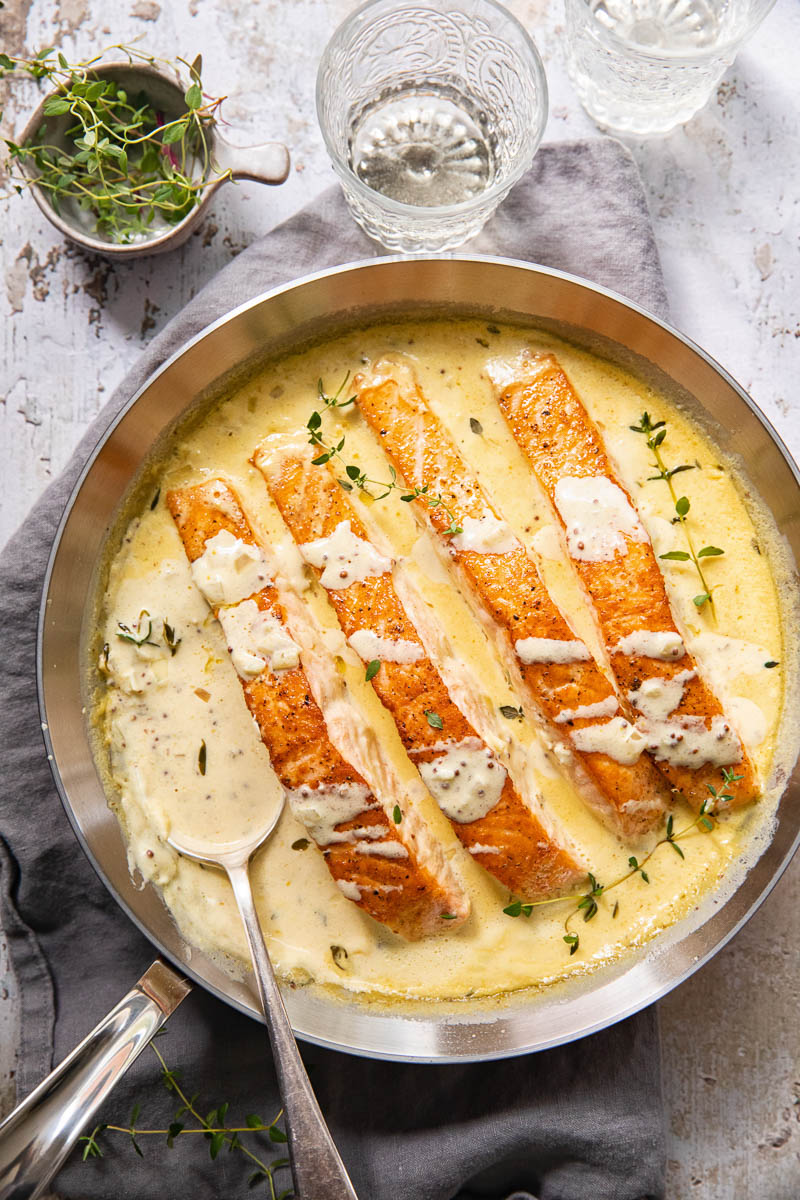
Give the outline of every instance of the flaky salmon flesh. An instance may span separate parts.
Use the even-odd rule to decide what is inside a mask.
[[[566,537],[567,549],[596,614],[619,688],[644,736],[643,742],[672,787],[696,807],[711,803],[715,793],[725,792],[734,806],[752,801],[761,791],[757,773],[722,705],[699,671],[678,630],[651,542],[637,515],[632,499],[613,469],[599,432],[554,355],[524,353],[516,360],[489,364],[499,404],[516,441],[550,499]],[[576,507],[593,495],[593,504],[611,513],[606,531],[593,517],[587,525]],[[722,784],[723,772],[734,781]]]
[[[591,786],[578,786],[581,796],[626,837],[639,836],[661,821],[670,794],[664,778],[647,756],[639,753],[625,763],[583,741],[584,730],[600,728],[614,734],[628,722],[610,683],[551,598],[532,558],[498,514],[421,392],[412,366],[400,356],[381,360],[354,380],[358,404],[392,463],[411,488],[428,488],[428,496],[442,499],[435,507],[422,497],[413,503],[418,515],[432,526],[467,586],[490,618],[505,655],[520,671],[530,699],[549,722],[553,737],[566,740]]]
[[[344,895],[377,921],[409,940],[452,929],[467,917],[470,903],[455,880],[430,832],[418,822],[397,825],[386,812],[396,798],[377,799],[359,773],[345,760],[330,739],[326,723],[298,657],[296,665],[281,669],[266,667],[253,677],[241,679],[244,695],[279,780],[287,792],[293,810],[315,835],[328,867]],[[217,535],[229,534],[245,547],[255,547],[256,539],[236,493],[225,481],[219,479],[169,492],[166,500],[191,563],[198,564]],[[216,617],[226,619],[233,608],[252,602],[286,634],[286,614],[275,588],[266,576],[264,585],[234,606],[212,605]]]
[[[515,894],[533,900],[559,895],[585,877],[585,868],[581,868],[546,820],[525,802],[501,763],[494,757],[452,699],[443,680],[425,651],[418,632],[395,591],[390,560],[385,560],[386,571],[348,582],[335,577],[326,590],[345,635],[360,654],[378,666],[370,683],[394,719],[405,748],[436,796],[442,795],[445,814],[450,816],[447,801],[459,779],[447,780],[448,772],[465,773],[477,755],[483,774],[473,783],[479,803],[478,816],[465,811],[450,820],[459,840],[476,861]],[[294,448],[277,453],[269,444],[253,456],[302,554],[306,545],[331,537],[347,523],[350,536],[371,545],[369,535],[355,508],[328,466],[312,465],[312,454]],[[313,569],[324,584],[326,573],[319,565]],[[444,772],[444,782],[436,788],[436,772]],[[480,798],[486,794],[492,802],[490,807]]]

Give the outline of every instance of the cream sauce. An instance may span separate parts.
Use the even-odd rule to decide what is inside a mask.
[[[205,552],[191,564],[192,578],[210,605],[233,605],[263,589],[270,581],[263,554],[258,547],[235,537],[227,530],[222,530],[206,542]]]
[[[335,826],[354,819],[369,810],[377,808],[377,803],[368,800],[369,792],[367,786],[356,784],[324,785],[317,788],[304,787],[287,790],[287,797],[294,816],[300,821],[316,843],[321,847],[342,842],[355,842],[361,838],[381,837],[388,831],[388,826],[359,827],[343,832],[337,832]]]
[[[580,477],[562,476],[556,484],[554,496],[556,508],[564,521],[568,551],[574,559],[593,562],[613,560],[616,554],[627,554],[626,537],[639,542],[648,541],[648,535],[622,489],[605,476],[590,476]]]
[[[379,553],[372,544],[354,534],[349,519],[339,523],[333,533],[326,537],[302,544],[299,550],[308,563],[323,570],[320,581],[324,588],[337,590],[346,588],[355,582],[362,582],[368,578],[379,576],[391,570],[392,561]]]
[[[612,695],[600,701],[578,707],[574,709],[563,709],[556,718],[556,723],[562,724],[577,720],[591,719],[605,717],[612,717],[620,709],[616,697]]]
[[[644,749],[647,740],[641,730],[620,716],[616,716],[605,724],[588,726],[570,732],[571,742],[578,751],[589,753],[602,753],[621,764],[630,765],[637,761]]]
[[[671,678],[651,677],[643,681],[639,688],[628,692],[628,701],[649,721],[664,721],[678,706],[682,700],[686,684],[696,676],[696,672],[692,670],[680,672]]]
[[[382,637],[367,629],[360,629],[347,639],[350,645],[364,662],[383,661],[401,664],[409,664],[417,661],[425,656],[424,647],[419,643],[408,640]]]
[[[575,640],[602,661],[606,651],[553,521],[553,509],[536,485],[498,409],[485,368],[489,355],[509,361],[527,345],[556,352],[585,401],[649,534],[659,521],[676,546],[669,489],[654,481],[645,440],[629,430],[645,409],[667,421],[670,461],[701,463],[682,477],[693,534],[723,547],[726,555],[708,562],[715,587],[716,625],[693,605],[697,579],[684,563],[662,563],[681,635],[696,656],[700,673],[719,687],[719,664],[730,658],[728,690],[763,713],[764,735],[752,753],[764,778],[792,763],[797,729],[781,724],[792,628],[781,626],[795,592],[770,521],[745,501],[730,469],[719,470],[720,453],[680,410],[629,374],[550,337],[510,327],[495,335],[484,324],[427,322],[357,331],[275,363],[170,441],[159,468],[161,490],[225,476],[271,551],[269,570],[289,584],[321,633],[316,642],[287,609],[288,633],[314,667],[331,729],[364,778],[377,744],[392,763],[380,781],[384,794],[396,796],[405,820],[425,819],[470,897],[473,916],[457,930],[410,945],[389,934],[352,904],[355,886],[337,887],[309,831],[287,805],[273,837],[252,866],[258,909],[275,965],[284,978],[388,997],[459,998],[553,983],[611,962],[688,914],[725,879],[735,880],[768,836],[776,793],[747,810],[726,814],[713,833],[683,841],[686,859],[658,850],[649,867],[651,885],[632,879],[603,895],[596,919],[580,927],[581,951],[570,958],[562,939],[565,904],[548,905],[517,921],[502,914],[508,897],[463,847],[402,746],[393,721],[365,679],[364,663],[345,643],[327,597],[302,562],[249,457],[266,436],[304,444],[320,376],[328,384],[389,351],[412,353],[424,393],[484,484],[499,518],[528,550],[539,549],[543,578],[574,629]],[[108,651],[108,685],[99,696],[97,718],[108,764],[108,792],[125,830],[131,868],[158,885],[187,941],[244,962],[248,950],[225,878],[176,856],[165,840],[173,829],[220,841],[251,829],[280,790],[246,705],[221,627],[208,612],[163,499],[150,511],[151,491],[119,534],[98,628]],[[563,769],[570,752],[526,709],[522,720],[504,718],[501,708],[519,706],[511,653],[505,658],[409,510],[395,495],[367,506],[354,494],[355,505],[394,573],[426,648],[478,733],[517,786],[544,822],[568,831],[573,849],[606,886],[627,873],[631,848],[600,824]],[[323,414],[327,435],[346,438],[345,453],[374,479],[390,478],[381,448],[354,407]],[[566,742],[592,741],[631,762],[640,754],[644,736],[619,716],[570,732]],[[134,623],[144,609],[153,615],[154,647],[135,648],[117,638],[117,622]],[[237,603],[263,585],[257,565],[247,585],[222,570],[214,604]],[[710,636],[746,642],[754,629],[776,668],[757,666],[762,649],[720,652]],[[367,717],[369,733],[357,734],[332,680]],[[626,652],[661,657],[665,646],[644,631]],[[322,838],[336,831],[329,806],[311,820]],[[181,640],[174,656],[163,643],[164,620]],[[331,962],[331,944],[348,950],[346,973]],[[693,813],[678,805],[675,829],[691,824]],[[206,775],[197,772],[200,741],[208,747]],[[745,737],[741,713],[726,705],[733,725]],[[661,835],[654,833],[632,852],[644,853]],[[471,433],[469,417],[481,421],[483,437]],[[370,836],[355,837],[363,846],[380,845]]]
[[[640,630],[623,637],[611,651],[613,653],[620,653],[626,656],[647,657],[664,661],[678,660],[684,656],[685,650],[683,641],[679,634],[671,631],[654,631]]]
[[[419,764],[420,774],[441,809],[449,819],[459,823],[471,823],[487,815],[499,800],[506,778],[506,771],[496,760],[492,752],[473,738],[467,742],[452,744],[441,754],[430,761]]]
[[[531,540],[531,544],[536,554],[555,561],[560,561],[564,553],[564,545],[558,529],[554,524],[548,524],[538,530]]]
[[[665,761],[674,766],[693,767],[708,763],[720,768],[741,761],[741,743],[729,720],[723,716],[712,716],[710,728],[706,724],[705,718],[698,716],[679,716],[671,720],[655,721],[644,720],[638,726],[644,734],[647,749],[657,761]]]
[[[233,664],[240,676],[245,679],[257,676],[266,668],[273,672],[297,667],[299,660],[299,648],[277,618],[259,609],[255,601],[248,599],[236,605],[220,608],[218,616],[224,633]]]
[[[489,512],[478,518],[467,516],[460,522],[462,531],[451,538],[450,545],[457,551],[471,551],[487,554],[503,554],[508,553],[519,547],[519,543],[509,526]]]
[[[521,662],[527,665],[537,663],[567,663],[590,660],[591,655],[588,649],[582,641],[530,637],[516,641],[515,650]]]

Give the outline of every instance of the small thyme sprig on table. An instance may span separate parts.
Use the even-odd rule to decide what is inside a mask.
[[[653,465],[658,472],[656,476],[648,477],[648,481],[663,480],[668,486],[676,514],[672,524],[679,523],[682,527],[689,551],[674,550],[659,556],[661,560],[692,561],[704,590],[692,599],[698,610],[707,605],[714,612],[713,588],[708,585],[700,559],[720,556],[725,552],[717,546],[708,545],[696,551],[686,519],[690,509],[689,499],[685,496],[678,496],[673,481],[674,476],[682,472],[696,469],[694,464],[680,464],[667,469],[660,448],[667,435],[666,421],[653,421],[646,410],[641,416],[639,425],[630,425],[631,430],[646,436],[648,448],[653,452],[655,460]]]
[[[311,415],[306,425],[309,435],[309,443],[322,451],[312,461],[313,465],[323,465],[335,458],[344,466],[346,478],[339,477],[337,481],[344,491],[359,490],[372,500],[383,500],[393,491],[401,491],[400,500],[407,503],[420,499],[424,501],[429,509],[441,507],[450,519],[450,525],[444,532],[446,536],[455,536],[463,531],[452,511],[448,508],[441,494],[430,493],[428,485],[408,489],[398,483],[396,470],[390,466],[390,481],[379,481],[370,478],[354,464],[348,464],[342,454],[345,443],[344,435],[336,444],[326,442],[322,430],[322,417],[320,412],[315,410]],[[340,399],[350,377],[348,370],[338,389],[333,395],[326,394],[322,379],[318,380],[318,397],[327,409],[345,409],[356,401],[355,394],[346,399]],[[382,494],[376,495],[370,491],[370,487],[380,489]]]
[[[575,901],[575,905],[565,919],[563,940],[569,948],[570,956],[576,953],[580,944],[579,935],[571,929],[571,922],[582,913],[584,922],[592,920],[599,910],[598,899],[638,874],[646,885],[650,883],[649,875],[644,869],[661,846],[669,845],[681,859],[685,858],[683,849],[677,844],[695,831],[711,832],[715,827],[715,821],[709,810],[712,804],[729,803],[734,799],[730,787],[744,777],[735,774],[733,769],[723,768],[721,772],[724,788],[721,792],[711,785],[707,785],[710,796],[703,804],[696,818],[684,828],[676,832],[672,814],[668,817],[664,837],[657,842],[641,861],[631,855],[628,860],[629,870],[608,885],[601,885],[590,871],[587,876],[588,891],[526,903],[518,898],[511,900],[502,912],[511,917],[530,917],[534,909],[548,905]],[[611,916],[616,917],[620,904],[616,900]]]
[[[281,1112],[268,1124],[253,1114],[246,1116],[244,1125],[227,1125],[226,1120],[229,1106],[227,1102],[221,1103],[204,1117],[197,1107],[198,1094],[189,1097],[179,1081],[180,1071],[168,1067],[164,1057],[156,1046],[150,1045],[159,1061],[161,1083],[180,1103],[168,1128],[142,1128],[137,1124],[142,1106],[137,1103],[133,1108],[128,1125],[100,1123],[90,1133],[77,1139],[82,1146],[81,1157],[84,1162],[106,1156],[99,1139],[109,1132],[127,1135],[136,1154],[143,1157],[139,1139],[151,1136],[162,1136],[171,1150],[179,1137],[201,1134],[208,1145],[210,1159],[216,1160],[221,1150],[227,1145],[229,1152],[239,1151],[257,1168],[248,1178],[251,1189],[263,1183],[271,1200],[288,1200],[293,1194],[291,1187],[280,1192],[276,1190],[275,1174],[289,1165],[288,1158],[282,1157],[266,1162],[242,1142],[242,1135],[265,1133],[272,1144],[284,1144],[288,1139],[278,1124]],[[188,1118],[193,1118],[194,1124],[188,1124]]]

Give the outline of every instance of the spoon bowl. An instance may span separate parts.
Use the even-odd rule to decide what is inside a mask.
[[[256,832],[244,835],[240,838],[223,842],[213,842],[197,838],[183,832],[169,835],[168,842],[182,856],[227,870],[229,866],[246,865],[271,835],[279,819],[285,805],[285,793],[283,798]]]
[[[169,837],[168,842],[179,854],[226,871],[244,925],[263,1014],[266,1023],[283,1104],[296,1200],[357,1200],[357,1196],[321,1112],[303,1064],[281,996],[254,903],[249,871],[250,860],[272,834],[285,805],[284,794],[256,831],[230,841],[212,843],[183,834]]]

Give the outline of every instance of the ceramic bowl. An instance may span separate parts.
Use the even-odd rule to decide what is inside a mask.
[[[127,244],[112,242],[90,228],[90,218],[77,209],[56,211],[48,194],[35,184],[35,173],[31,172],[31,192],[42,213],[66,238],[87,249],[114,259],[130,259],[172,250],[185,242],[203,220],[216,192],[229,178],[252,180],[273,185],[282,183],[288,175],[290,160],[288,149],[282,143],[274,142],[239,148],[227,143],[214,124],[210,130],[211,159],[221,173],[229,170],[230,176],[212,182],[204,189],[200,203],[175,225],[154,229],[153,235]],[[187,112],[183,89],[176,79],[152,66],[124,61],[102,64],[92,74],[93,78],[114,81],[130,95],[144,93],[157,111],[163,112],[167,120],[174,120]],[[43,125],[46,129],[48,142],[68,148],[67,131],[74,122],[71,114],[45,117],[44,108],[47,100],[58,93],[50,92],[33,114],[18,139],[21,146],[33,140]]]

